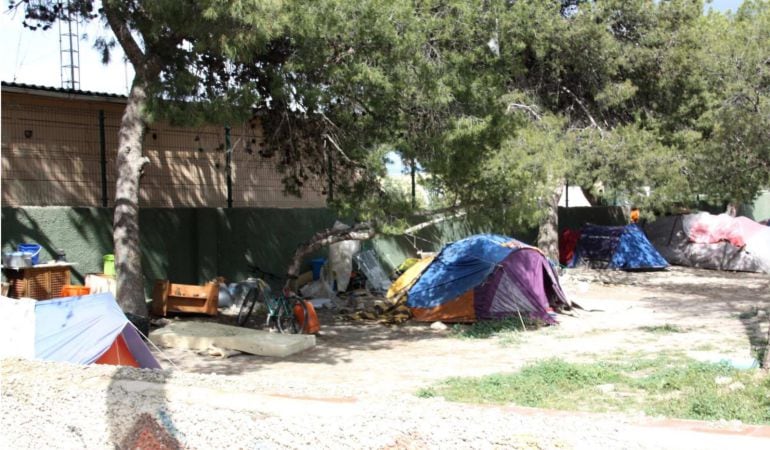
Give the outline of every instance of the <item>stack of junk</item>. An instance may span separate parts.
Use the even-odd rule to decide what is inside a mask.
[[[106,364],[130,366],[141,368],[161,368],[143,340],[117,304],[111,292],[93,295],[67,297],[41,301],[0,297],[0,358],[9,357],[87,364]]]
[[[662,217],[645,226],[645,231],[659,252],[672,264],[719,270],[757,272],[770,273],[770,228],[746,217],[735,217],[725,214],[715,215],[703,212],[696,214],[678,215]]]
[[[566,310],[578,306],[567,299],[559,283],[556,273],[540,250],[509,237],[490,234],[482,234],[468,237],[445,246],[437,256],[424,258],[411,266],[390,287],[387,296],[395,305],[404,302],[416,321],[468,322],[523,317],[555,325],[554,311]]]

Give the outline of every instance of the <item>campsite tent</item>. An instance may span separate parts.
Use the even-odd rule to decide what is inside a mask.
[[[584,265],[595,268],[604,268],[628,270],[642,270],[663,269],[669,266],[667,262],[649,241],[642,230],[635,223],[624,226],[610,226],[586,225],[581,230],[574,256],[569,266],[573,267]]]
[[[706,213],[666,216],[645,225],[645,231],[656,248],[671,264],[719,270],[759,272],[770,273],[770,228],[745,217],[732,217],[725,214],[713,215]]]
[[[111,293],[105,293],[78,297],[70,297],[41,301],[0,297],[0,357],[17,357],[84,364],[104,364],[125,365],[144,368],[160,368],[158,363],[119,307]]]
[[[396,281],[396,285],[411,285],[407,293],[407,303],[417,321],[467,322],[515,317],[520,314],[552,323],[556,322],[549,314],[549,308],[571,307],[571,303],[567,300],[549,263],[539,250],[505,236],[484,234],[472,236],[445,246],[442,250],[427,266],[409,270],[401,276],[418,277],[412,284],[410,280]]]

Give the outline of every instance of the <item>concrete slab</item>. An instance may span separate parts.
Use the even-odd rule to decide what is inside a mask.
[[[262,356],[285,357],[315,346],[316,341],[314,335],[293,334],[282,334],[214,323],[200,322],[172,322],[166,326],[151,332],[149,338],[153,343],[161,347],[168,347],[195,350],[205,350],[213,347],[236,350],[246,353]]]

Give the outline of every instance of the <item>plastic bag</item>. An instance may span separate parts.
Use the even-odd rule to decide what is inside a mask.
[[[329,245],[329,257],[328,264],[333,274],[334,280],[337,284],[337,291],[342,292],[346,291],[350,280],[350,275],[352,271],[352,264],[353,256],[360,251],[360,241],[354,240],[348,240]],[[335,230],[342,230],[350,227],[338,221],[331,228]]]
[[[365,275],[367,279],[367,283],[370,287],[370,290],[382,292],[386,292],[392,283],[388,278],[375,254],[371,249],[366,251],[362,252],[356,256],[356,261],[360,269]]]
[[[218,290],[218,308],[230,308],[233,304],[233,300],[232,295],[228,289],[227,285],[224,283],[219,283]]]
[[[300,294],[305,298],[323,298],[327,299],[334,298],[335,294],[332,287],[333,281],[330,276],[328,265],[325,264],[320,274],[320,278],[305,285],[300,288]]]

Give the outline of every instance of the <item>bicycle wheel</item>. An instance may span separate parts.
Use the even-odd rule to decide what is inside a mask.
[[[239,326],[244,326],[252,312],[257,301],[259,296],[257,291],[262,291],[257,288],[251,288],[245,297],[242,303],[238,313],[236,321]]]
[[[306,306],[302,300],[298,299],[292,300],[288,299],[281,303],[277,319],[278,330],[282,333],[288,333],[295,334],[304,332],[303,326],[307,321],[308,314]]]

